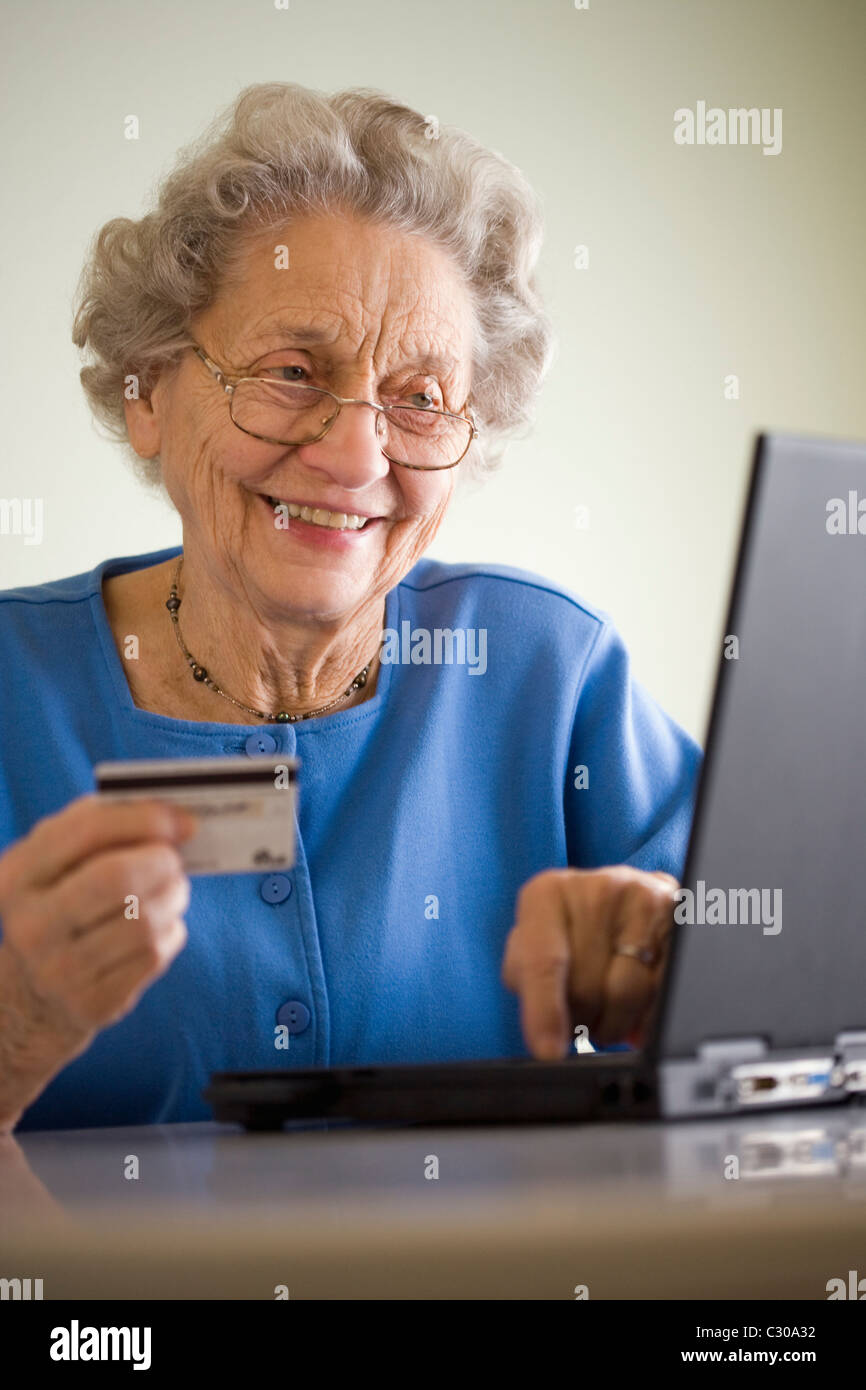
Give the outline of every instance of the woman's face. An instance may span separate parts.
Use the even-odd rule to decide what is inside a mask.
[[[194,351],[188,351],[175,371],[160,377],[149,402],[127,403],[131,437],[140,454],[160,454],[167,489],[183,519],[185,551],[262,612],[339,624],[391,589],[426,550],[439,528],[455,485],[455,470],[423,472],[392,465],[380,451],[374,410],[346,405],[322,440],[301,445],[274,445],[248,436],[231,423],[228,398]],[[211,358],[231,374],[246,373],[325,387],[342,396],[388,403],[398,398],[429,408],[428,395],[442,408],[459,411],[469,394],[472,311],[469,296],[447,255],[424,239],[345,215],[299,218],[281,231],[248,240],[236,274],[192,324],[193,336]],[[362,529],[337,531],[290,518],[270,500],[371,517]],[[277,269],[279,245],[288,247],[288,268]]]

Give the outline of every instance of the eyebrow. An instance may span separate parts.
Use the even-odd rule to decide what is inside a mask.
[[[306,324],[296,324],[281,322],[272,325],[266,337],[281,337],[291,340],[291,346],[331,346],[333,342],[331,334],[326,330]],[[401,362],[401,366],[431,369],[446,374],[457,371],[459,365],[452,357],[434,352],[421,352],[411,355]],[[280,350],[280,344],[266,350],[261,357]],[[289,344],[283,344],[284,350],[290,350]]]
[[[329,332],[323,328],[317,328],[309,324],[300,323],[296,324],[285,322],[280,322],[272,325],[267,334],[267,338],[276,337],[285,337],[297,341],[308,342],[312,344],[328,343],[329,339]]]

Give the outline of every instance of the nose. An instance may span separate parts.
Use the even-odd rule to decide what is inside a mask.
[[[318,441],[297,447],[297,456],[305,466],[321,472],[347,490],[361,489],[389,473],[391,465],[382,453],[379,435],[382,418],[378,412],[363,402],[354,402],[341,406],[339,414],[323,437]]]

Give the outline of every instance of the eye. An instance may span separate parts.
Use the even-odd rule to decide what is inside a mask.
[[[300,381],[309,376],[306,368],[299,364],[282,364],[272,368],[267,368],[265,372],[278,374],[276,379],[287,381],[296,382]],[[293,373],[298,373],[302,375],[290,375]],[[278,375],[283,373],[287,375]]]
[[[267,366],[260,366],[253,369],[251,375],[280,382],[285,382],[306,384],[310,379],[310,371],[308,367],[299,363],[281,363]]]
[[[407,394],[405,398],[405,403],[412,406],[427,410],[441,410],[444,408],[441,399],[431,391],[419,391]]]

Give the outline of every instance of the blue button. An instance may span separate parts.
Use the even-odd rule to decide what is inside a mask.
[[[280,874],[272,874],[263,879],[260,886],[260,896],[268,903],[274,905],[281,903],[289,897],[292,891],[292,882],[288,876]]]
[[[257,731],[246,738],[245,745],[245,751],[250,756],[269,754],[277,752],[277,743],[273,736],[265,731]]]
[[[297,1034],[303,1032],[308,1025],[311,1017],[310,1012],[304,1004],[296,1000],[290,1000],[282,1005],[277,1011],[276,1016],[277,1023],[287,1027],[289,1034]]]

